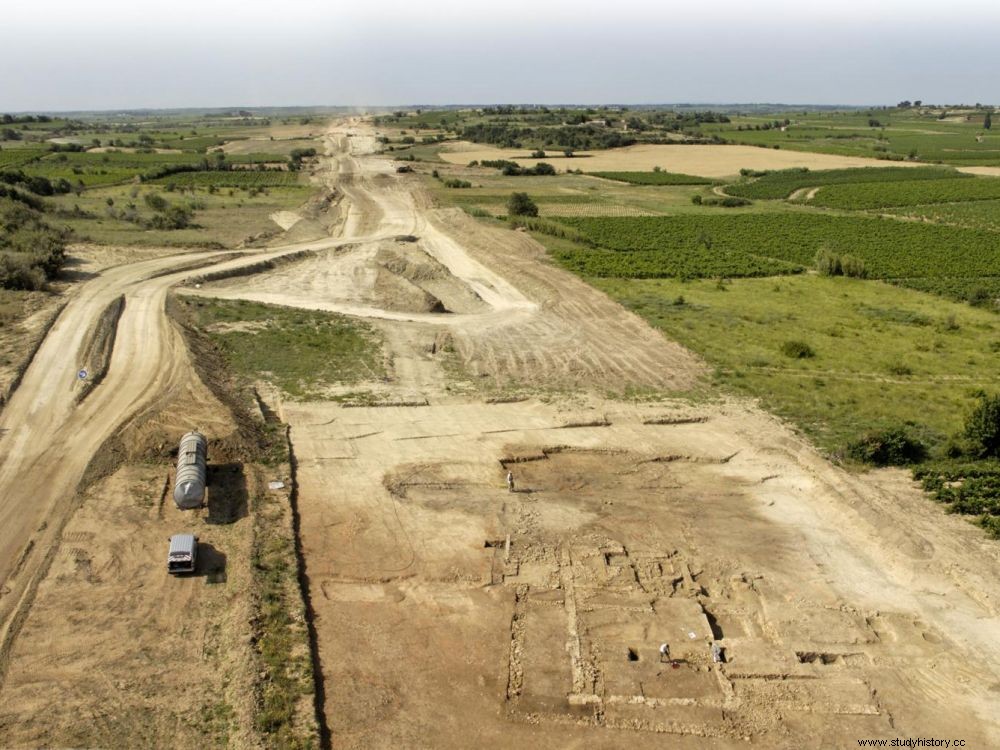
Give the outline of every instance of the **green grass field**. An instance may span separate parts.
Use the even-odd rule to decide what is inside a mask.
[[[380,377],[384,374],[380,337],[372,326],[353,318],[334,314],[243,301],[181,297],[181,302],[193,320],[220,348],[233,371],[250,381],[265,378],[281,388],[289,397],[301,399],[324,396],[330,386],[347,385]]]
[[[714,366],[717,383],[760,400],[766,408],[798,425],[825,450],[836,454],[867,429],[912,422],[935,446],[959,429],[978,389],[1000,390],[1000,371],[995,367],[1000,347],[1000,316],[933,296],[869,281],[811,276],[734,280],[721,286],[712,281],[592,279],[588,280],[672,338],[704,356]],[[790,359],[780,351],[786,341],[805,341],[815,352],[814,358]]]

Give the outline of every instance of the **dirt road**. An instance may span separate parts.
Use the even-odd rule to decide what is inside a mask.
[[[354,120],[332,128],[324,178],[344,196],[345,217],[337,236],[229,260],[212,253],[148,260],[108,269],[78,287],[0,418],[0,614],[5,625],[0,675],[17,653],[19,686],[28,686],[52,631],[28,625],[15,653],[11,649],[68,518],[74,534],[99,529],[100,516],[71,517],[76,486],[95,450],[123,421],[196,387],[183,341],[162,311],[169,288],[193,274],[191,260],[214,261],[213,271],[306,250],[311,253],[271,271],[211,282],[185,292],[331,310],[369,318],[385,332],[390,381],[375,383],[380,405],[349,408],[332,402],[270,404],[292,430],[302,546],[325,693],[324,715],[334,747],[463,747],[489,741],[493,746],[661,747],[667,732],[678,747],[799,746],[820,736],[841,747],[865,737],[949,736],[981,747],[1000,745],[1000,726],[993,709],[1000,686],[1000,553],[978,530],[927,502],[901,472],[854,477],[828,464],[785,426],[743,402],[692,403],[669,397],[693,387],[706,370],[699,360],[575,277],[550,264],[528,235],[484,226],[455,210],[433,210],[417,176],[396,174],[366,123]],[[126,300],[106,378],[79,404],[79,355],[104,308],[122,293]],[[133,608],[148,612],[159,588],[153,579],[131,591]],[[46,611],[59,612],[58,588],[50,574]],[[21,692],[22,716],[38,705]],[[504,485],[507,470],[515,474],[515,493]],[[667,641],[673,664],[658,656]]]

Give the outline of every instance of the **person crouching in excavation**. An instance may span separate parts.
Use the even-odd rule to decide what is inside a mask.
[[[508,471],[506,478],[509,493],[515,491],[514,478],[512,472]]]

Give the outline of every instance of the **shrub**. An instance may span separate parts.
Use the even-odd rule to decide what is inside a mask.
[[[840,258],[840,263],[843,275],[855,278],[865,278],[867,274],[864,261],[854,256],[849,255],[845,255]]]
[[[835,253],[824,246],[816,254],[814,258],[814,266],[819,274],[825,276],[835,276],[842,275],[855,278],[865,278],[867,274],[864,261],[852,255],[842,255]]]
[[[532,152],[531,156],[538,159],[545,158],[546,154],[544,150],[539,149]]]
[[[972,448],[979,457],[995,457],[1000,458],[1000,394],[987,395],[983,393],[979,398],[979,402],[968,416],[965,423],[964,434],[970,443]]]
[[[967,298],[968,304],[975,307],[981,307],[990,305],[993,301],[993,296],[987,287],[977,286],[969,291]]]
[[[156,193],[149,193],[144,196],[144,200],[148,207],[155,211],[159,212],[166,211],[169,206],[168,202],[160,195]]]
[[[69,235],[67,230],[52,227],[44,222],[40,214],[25,204],[4,198],[0,202],[0,287],[11,289],[34,290],[43,288],[46,280],[55,278],[65,261],[65,248]]]
[[[520,192],[516,192],[511,194],[508,200],[507,205],[508,214],[512,216],[526,216],[537,217],[539,212],[537,206],[527,193]]]
[[[781,353],[787,357],[795,359],[802,359],[815,357],[815,353],[809,344],[801,341],[790,340],[784,342],[780,348]]]
[[[814,258],[814,264],[818,273],[823,276],[831,276],[840,275],[842,272],[840,257],[826,248],[821,248],[816,254]]]
[[[861,462],[878,466],[890,466],[905,465],[920,462],[926,457],[926,446],[903,427],[893,427],[880,430],[868,431],[861,438],[847,445],[847,452],[850,457]]]
[[[169,206],[164,212],[155,214],[147,223],[147,226],[154,229],[165,230],[183,229],[189,226],[193,213],[190,209],[182,206]]]

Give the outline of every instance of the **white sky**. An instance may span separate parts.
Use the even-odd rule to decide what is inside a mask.
[[[19,0],[0,11],[0,45],[5,63],[0,71],[0,111],[206,106],[435,104],[511,102],[562,103],[751,102],[890,104],[905,98],[938,103],[1000,102],[1000,61],[994,36],[1000,20],[1000,3],[994,1],[852,0],[819,3],[766,0],[662,1],[498,0],[488,3],[445,0],[282,0],[168,0],[162,3],[110,0],[57,0],[37,4]]]

